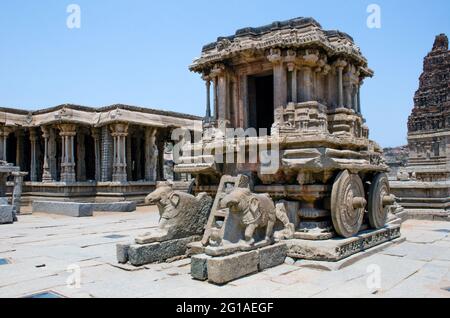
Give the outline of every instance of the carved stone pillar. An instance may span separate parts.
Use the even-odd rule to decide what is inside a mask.
[[[74,138],[76,135],[76,125],[72,124],[60,124],[59,127],[60,131],[60,135],[62,139],[62,148],[61,171],[61,181],[67,183],[72,183],[76,182],[75,164],[74,151]]]
[[[23,162],[24,156],[23,158],[24,142],[24,133],[22,130],[18,130],[15,132],[16,138],[16,166],[20,167],[21,168],[26,168],[22,166],[25,164]]]
[[[211,82],[210,78],[208,76],[204,76],[203,79],[204,81],[205,79],[206,91],[206,109],[205,118],[208,122],[211,118],[211,103],[210,98]]]
[[[158,160],[157,169],[157,177],[158,181],[164,181],[165,179],[165,161],[164,157],[165,145],[165,141],[163,140],[157,140],[156,147],[157,145],[157,156]]]
[[[21,204],[22,189],[23,183],[23,178],[29,174],[26,172],[13,172],[12,175],[14,178],[14,185],[12,199],[13,211],[14,215],[19,214],[20,214]]]
[[[296,103],[298,102],[298,91],[297,86],[298,88],[297,77],[298,77],[297,72],[297,68],[295,64],[296,63],[289,63],[288,66],[288,71],[291,72],[291,102]]]
[[[48,152],[48,160],[49,168],[51,175],[51,180],[52,180],[56,181],[58,172],[57,169],[57,146],[56,142],[57,142],[56,130],[53,128],[49,128]]]
[[[147,127],[145,133],[145,181],[156,181],[157,177],[158,150],[156,144],[156,140],[157,128]]]
[[[214,117],[216,121],[218,118],[218,92],[217,94],[218,88],[218,81],[217,77],[214,77],[213,83],[214,103]]]
[[[42,125],[41,129],[43,133],[44,143],[44,157],[43,170],[42,181],[45,182],[53,182],[52,174],[51,174],[49,162],[49,145],[50,131],[49,127],[43,126]]]
[[[144,179],[142,176],[142,170],[141,172],[142,162],[141,160],[142,156],[142,141],[141,134],[139,133],[136,138],[136,160],[135,164],[136,176],[136,180],[138,181]]]
[[[359,113],[358,108],[358,86],[355,84],[353,87],[353,93],[352,97],[353,99],[352,106],[353,110],[357,113]]]
[[[335,98],[336,94],[335,93],[336,89],[335,80],[335,73],[334,69],[331,69],[327,76],[328,85],[328,104],[330,107],[334,107],[336,106],[336,102]]]
[[[113,138],[113,174],[112,176],[113,182],[127,182],[127,171],[126,148],[126,138],[128,135],[128,125],[124,123],[117,123],[110,126],[111,131],[111,135]]]
[[[86,165],[85,161],[86,159],[85,138],[85,134],[81,131],[79,131],[77,135],[77,160],[76,164],[77,172],[77,180],[80,181],[86,181]]]
[[[0,137],[1,148],[0,151],[1,152],[0,156],[0,160],[7,161],[7,140],[12,130],[10,127],[6,127],[6,125],[1,132]]]
[[[102,133],[101,140],[102,144],[101,157],[101,181],[104,182],[112,181],[113,165],[114,152],[113,147],[113,140],[108,126],[104,126],[102,129]]]
[[[94,141],[94,146],[95,166],[95,179],[97,182],[101,181],[101,137],[100,130],[97,128],[93,128],[91,131],[92,136]]]
[[[132,137],[130,133],[126,136],[126,141],[125,145],[126,149],[126,161],[127,167],[126,165],[127,179],[128,181],[132,181],[133,179],[133,165],[131,151],[132,153],[132,147],[131,149],[132,141]]]
[[[338,106],[339,108],[343,108],[344,106],[344,89],[343,76],[343,72],[344,68],[347,64],[346,62],[342,60],[338,60],[335,64],[337,70],[338,80]]]
[[[215,115],[216,119],[221,120],[227,120],[227,105],[227,101],[229,97],[228,94],[228,81],[225,66],[221,64],[217,64],[211,72],[215,79],[215,104],[216,110],[215,108],[216,113]]]
[[[348,82],[344,84],[344,95],[345,99],[344,102],[344,106],[349,109],[352,109],[352,85]]]
[[[360,85],[361,85],[360,83],[357,87],[357,112],[358,114],[362,114],[361,110],[361,106],[360,91]]]
[[[302,94],[304,103],[305,102],[313,100],[312,99],[312,72],[311,67],[307,66],[304,66],[300,69],[302,70],[303,80],[302,79],[303,85],[303,94]]]
[[[267,57],[273,66],[274,86],[274,104],[275,114],[279,113],[285,107],[287,103],[287,69],[284,65],[282,57],[282,53],[280,49],[271,49],[270,53]],[[284,119],[280,118],[281,122]]]
[[[38,137],[35,129],[31,127],[30,132],[30,144],[31,148],[30,165],[30,179],[33,183],[38,181],[38,175],[37,168],[38,164],[37,147],[37,143]]]

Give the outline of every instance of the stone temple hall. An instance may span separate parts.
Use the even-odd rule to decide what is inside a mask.
[[[26,204],[38,199],[81,201],[100,201],[143,200],[146,195],[154,189],[157,181],[164,179],[164,159],[165,147],[171,140],[172,129],[181,128],[194,131],[196,125],[201,127],[201,119],[195,116],[123,105],[115,105],[96,109],[74,105],[62,105],[55,107],[31,112],[17,109],[0,108],[0,160],[11,163],[30,174],[24,178],[22,202]],[[9,193],[13,186],[9,183]]]

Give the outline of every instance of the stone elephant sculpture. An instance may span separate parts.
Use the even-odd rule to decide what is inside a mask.
[[[265,240],[270,243],[274,238],[274,227],[278,219],[284,224],[284,230],[275,235],[277,239],[284,239],[292,238],[294,234],[294,225],[289,220],[283,203],[276,206],[268,194],[255,194],[246,188],[236,188],[228,194],[224,196],[221,202],[222,208],[229,208],[230,213],[237,213],[241,214],[241,223],[245,230],[245,240],[247,244],[252,245],[256,242],[254,236],[256,229],[261,228],[266,228],[265,235]]]
[[[201,193],[195,197],[187,193],[173,190],[173,185],[168,182],[159,184],[156,190],[148,195],[145,200],[146,204],[153,204],[158,206],[160,218],[158,230],[140,236],[135,240],[139,244],[145,244],[160,241],[183,238],[196,235],[202,235],[209,215],[212,204],[212,198],[205,193]]]

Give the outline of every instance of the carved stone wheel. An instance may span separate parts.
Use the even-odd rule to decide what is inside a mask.
[[[385,226],[387,218],[389,211],[389,206],[394,203],[395,199],[390,193],[390,188],[388,178],[385,173],[378,173],[373,179],[370,187],[369,194],[369,204],[368,209],[369,221],[371,228],[379,229]]]
[[[360,231],[363,220],[365,209],[367,202],[365,198],[365,193],[363,184],[361,178],[356,174],[350,174],[348,170],[340,172],[333,186],[331,200],[331,211],[333,224],[336,232],[341,236],[346,238],[354,236]]]

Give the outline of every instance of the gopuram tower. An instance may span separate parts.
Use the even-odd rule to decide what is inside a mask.
[[[409,159],[405,173],[399,175],[399,181],[390,183],[393,193],[400,198],[401,205],[409,210],[410,216],[431,219],[448,219],[450,204],[450,52],[448,48],[448,38],[445,34],[441,34],[436,37],[432,50],[424,59],[423,73],[420,77],[420,84],[414,98],[414,107],[408,122],[408,133]]]
[[[448,39],[446,35],[442,34],[436,37],[432,51],[424,58],[424,69],[420,79],[420,86],[414,97],[414,108],[408,122],[408,140],[410,151],[410,158],[408,166],[410,170],[415,172],[417,179],[421,181],[449,181],[450,177],[450,77],[450,52],[448,49]]]

